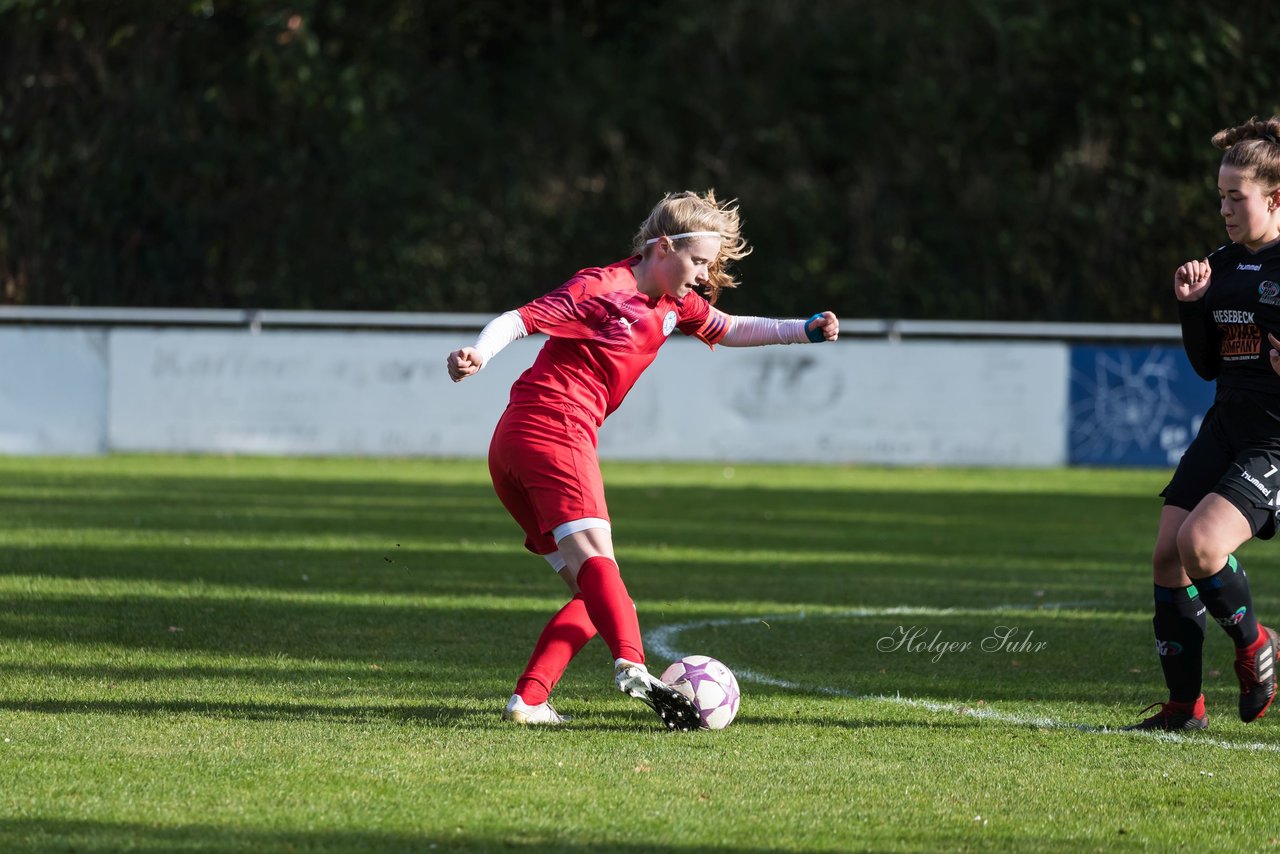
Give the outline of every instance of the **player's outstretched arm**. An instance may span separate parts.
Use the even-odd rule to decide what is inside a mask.
[[[1268,338],[1271,348],[1269,352],[1270,363],[1274,371],[1280,375],[1280,340],[1272,333],[1268,333]]]
[[[510,310],[489,322],[480,333],[472,346],[459,348],[448,355],[446,362],[450,377],[455,383],[480,371],[488,361],[502,349],[514,341],[524,337],[528,334],[519,312]]]
[[[730,326],[720,343],[725,346],[736,347],[765,346],[773,344],[818,343],[837,340],[839,329],[838,319],[833,312],[824,311],[804,320],[777,319],[746,316],[729,316]]]

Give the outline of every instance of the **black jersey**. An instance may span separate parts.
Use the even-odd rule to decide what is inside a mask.
[[[1210,284],[1203,298],[1195,302],[1178,302],[1184,347],[1194,369],[1204,379],[1217,381],[1217,398],[1233,397],[1232,392],[1244,392],[1251,398],[1258,393],[1277,396],[1267,407],[1280,406],[1280,377],[1270,366],[1268,332],[1280,337],[1280,243],[1253,253],[1241,244],[1231,243],[1216,250],[1208,256],[1211,273]]]

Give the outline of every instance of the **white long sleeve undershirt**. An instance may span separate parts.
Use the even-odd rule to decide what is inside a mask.
[[[481,369],[487,364],[492,357],[513,342],[527,336],[528,332],[518,311],[512,310],[504,313],[490,321],[480,332],[473,346],[482,356]]]
[[[734,315],[729,329],[720,343],[729,347],[745,347],[778,344],[809,343],[805,328],[807,321],[796,319],[779,319]]]
[[[807,321],[799,319],[779,319],[734,315],[730,328],[720,343],[728,347],[747,347],[780,344],[809,343],[805,328]],[[473,346],[482,355],[481,369],[494,356],[508,345],[528,335],[520,314],[513,310],[504,313],[490,321],[480,332]]]

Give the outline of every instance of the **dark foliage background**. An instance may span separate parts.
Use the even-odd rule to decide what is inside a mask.
[[[732,312],[794,315],[828,307],[850,317],[1170,321],[1172,268],[1226,240],[1217,215],[1215,130],[1280,109],[1273,68],[1280,31],[1280,3],[1065,0],[726,0],[706,4],[564,0],[525,4],[485,0],[200,0],[0,0],[0,301],[30,304],[502,311],[558,284],[579,267],[621,259],[639,222],[665,191],[714,187],[722,197],[739,197],[755,253],[738,266],[745,285],[722,302]]]

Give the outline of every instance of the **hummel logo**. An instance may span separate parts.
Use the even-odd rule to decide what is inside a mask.
[[[1260,481],[1246,471],[1241,471],[1241,477],[1253,485],[1265,496],[1270,498],[1272,494],[1272,490],[1268,488]]]
[[[1242,262],[1238,264],[1236,270],[1261,271],[1261,264],[1246,264]]]

